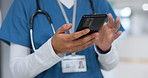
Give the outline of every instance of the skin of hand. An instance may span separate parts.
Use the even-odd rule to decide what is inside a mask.
[[[79,39],[78,38],[90,32],[90,31],[89,29],[85,29],[74,33],[68,34],[66,34],[66,31],[70,30],[72,28],[72,24],[66,24],[64,25],[60,28],[57,30],[55,34],[51,40],[51,43],[54,50],[56,54],[61,53],[72,53],[83,50],[90,46],[94,44],[96,39],[95,38],[99,36],[99,33],[97,32],[92,34]]]
[[[109,21],[103,25],[103,26],[99,32],[99,36],[95,39],[95,43],[101,50],[106,51],[110,50],[112,44],[115,39],[116,39],[121,35],[122,31],[117,31],[119,32],[115,33],[120,27],[120,20],[118,17],[116,20],[116,25],[114,25],[114,19],[111,14],[108,14],[108,19]]]

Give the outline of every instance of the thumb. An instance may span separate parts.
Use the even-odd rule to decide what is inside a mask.
[[[58,29],[57,33],[64,33],[72,28],[72,24],[64,24],[63,26]]]

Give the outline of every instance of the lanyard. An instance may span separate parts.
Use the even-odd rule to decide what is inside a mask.
[[[74,0],[73,14],[72,23],[73,26],[72,27],[69,31],[70,33],[74,33],[75,24],[76,18],[76,12],[77,4],[77,0]],[[57,0],[58,3],[63,15],[66,22],[68,25],[70,23],[67,16],[65,11],[60,1],[61,0]],[[76,52],[71,54],[74,56],[76,55]]]
[[[72,27],[69,31],[70,33],[74,33],[75,24],[76,18],[76,12],[77,4],[77,0],[74,0],[73,15],[72,22],[73,27],[72,25]],[[67,16],[65,11],[63,7],[61,2],[59,1],[61,0],[57,0],[59,6],[63,15],[66,22],[68,25],[70,23],[68,19],[68,16]]]

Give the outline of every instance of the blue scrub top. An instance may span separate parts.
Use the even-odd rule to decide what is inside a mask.
[[[30,27],[29,25],[32,14],[36,12],[36,0],[14,0],[14,1],[2,25],[2,27],[0,30],[0,40],[2,40],[8,43],[12,42],[17,44],[31,48],[30,35]],[[49,77],[56,78],[103,78],[102,74],[100,70],[100,65],[97,59],[98,57],[98,55],[96,54],[93,46],[89,46],[91,47],[76,53],[79,55],[84,55],[86,56],[87,64],[87,72],[75,73],[68,73],[66,74],[62,73],[61,64],[61,62],[58,63],[52,67],[36,76],[36,78],[51,78]],[[35,17],[33,28],[33,32],[34,42],[36,49],[37,49],[42,45],[50,38],[54,35],[54,34],[50,25],[48,21],[44,15],[40,14]],[[63,16],[61,11],[56,0],[40,0],[40,3],[41,9],[49,13],[53,22],[55,29],[56,30],[64,24],[66,24],[66,23]],[[87,14],[92,14],[91,6],[90,5],[89,0],[78,0],[77,3],[77,9],[76,22],[75,31],[82,16],[82,15]],[[97,13],[98,14],[106,14],[110,13],[112,14],[115,19],[116,17],[111,7],[107,1],[105,0],[93,0],[94,6]],[[64,8],[69,19],[71,23],[72,22],[72,18],[73,8],[69,9],[67,9],[64,5]],[[121,26],[119,30],[122,31],[124,31],[123,27]],[[68,56],[71,53],[67,53]]]

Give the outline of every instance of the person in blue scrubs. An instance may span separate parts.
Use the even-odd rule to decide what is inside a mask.
[[[10,44],[10,50],[11,54],[10,61],[10,67],[14,78],[83,78],[104,78],[100,69],[109,70],[115,67],[117,63],[118,59],[118,57],[114,51],[113,47],[114,47],[112,44],[114,40],[118,38],[124,30],[122,26],[120,26],[120,23],[119,18],[117,18],[110,5],[106,0],[93,0],[95,10],[96,10],[97,14],[108,14],[108,22],[104,24],[104,25],[100,32],[95,33],[80,39],[76,40],[79,37],[88,33],[90,29],[86,29],[78,32],[73,33],[69,33],[69,31],[72,27],[72,24],[66,24],[64,17],[57,2],[57,0],[40,0],[40,5],[43,10],[49,13],[50,16],[53,22],[56,33],[53,32],[51,26],[48,21],[44,15],[40,14],[35,17],[33,28],[33,34],[36,51],[32,51],[32,49],[30,37],[30,19],[32,15],[36,12],[36,0],[14,0],[14,1],[4,21],[0,30],[0,40],[4,41],[9,44]],[[76,52],[77,55],[85,55],[86,59],[87,72],[80,72],[64,73],[62,72],[61,61],[62,60],[64,56],[68,56],[75,52]],[[92,14],[92,10],[90,5],[89,0],[77,0],[77,7],[75,27],[75,31],[79,23],[82,16],[88,14]],[[73,7],[69,9],[65,6],[63,6],[66,13],[70,22],[72,23],[72,21]],[[113,24],[115,20],[116,24]]]

